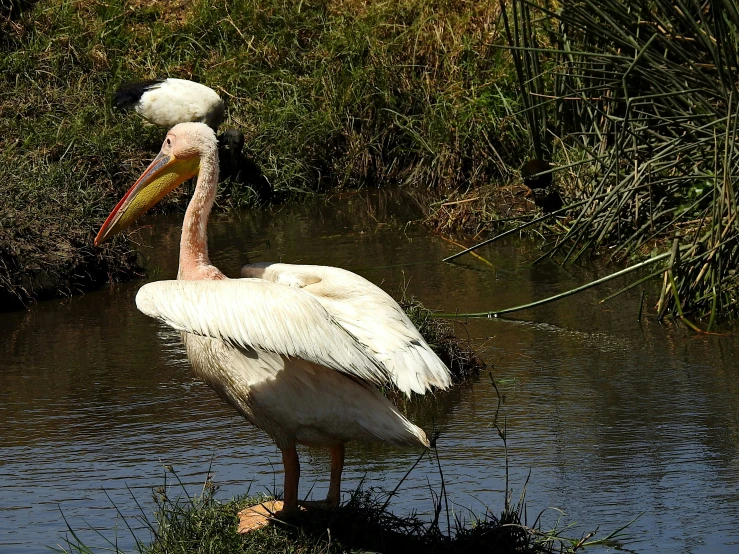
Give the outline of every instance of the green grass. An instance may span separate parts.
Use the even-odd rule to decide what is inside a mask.
[[[23,254],[28,249],[50,254],[72,234],[77,238],[69,243],[85,263],[99,270],[101,255],[90,252],[92,237],[107,213],[157,150],[164,131],[143,125],[136,117],[111,111],[111,94],[123,81],[168,76],[192,78],[215,88],[229,102],[227,125],[243,129],[249,153],[282,197],[344,187],[399,184],[442,189],[473,187],[499,178],[505,170],[499,159],[518,164],[525,150],[522,125],[513,112],[515,90],[506,53],[492,46],[501,41],[497,8],[488,2],[406,0],[398,2],[311,1],[296,3],[273,0],[208,2],[80,0],[18,1],[0,11],[0,166],[6,169],[6,185],[0,189],[0,247],[6,268],[0,267],[0,289],[23,300],[65,290],[63,286],[45,286],[32,276],[37,262]],[[48,239],[32,245],[16,225],[27,211],[30,224],[36,225],[36,213],[56,212],[62,224],[48,230]],[[106,251],[111,266],[101,273],[122,276],[130,274],[130,263],[116,263],[127,251],[124,241]],[[249,192],[231,189],[229,198],[219,198],[219,205],[239,206],[251,203]],[[50,263],[51,268],[65,278],[71,265]],[[23,286],[13,280],[16,273],[29,277],[34,286]],[[175,194],[162,208],[185,199]],[[27,188],[39,191],[29,197]]]
[[[566,536],[573,526],[561,526],[561,517],[550,530],[542,527],[541,514],[531,523],[527,522],[525,491],[515,503],[511,503],[512,491],[506,492],[503,510],[497,515],[489,509],[479,515],[458,506],[449,504],[443,479],[439,493],[433,494],[435,507],[433,516],[423,518],[415,514],[397,516],[388,509],[393,493],[378,489],[355,490],[347,501],[334,511],[312,509],[286,521],[275,522],[261,529],[242,535],[237,533],[239,511],[274,497],[266,496],[244,496],[225,501],[216,500],[217,488],[208,477],[200,494],[192,495],[188,493],[172,468],[168,466],[164,484],[154,490],[155,512],[152,518],[139,506],[142,515],[129,519],[119,512],[123,527],[133,535],[138,554],[246,554],[268,552],[276,553],[331,554],[369,552],[393,553],[426,552],[439,554],[473,552],[535,554],[572,553],[590,546],[621,546],[623,531],[630,523],[614,532],[597,539],[595,531],[574,539]],[[53,550],[65,554],[91,554],[97,551],[110,551],[123,554],[116,539],[109,539],[103,531],[97,532],[107,545],[101,548],[90,547],[68,523],[68,533],[61,545]],[[149,541],[133,530],[134,524],[147,528]],[[421,455],[438,457],[435,449]]]
[[[534,539],[520,526],[516,513],[504,514],[503,519],[490,517],[461,532],[457,538],[446,536],[437,524],[425,522],[416,516],[398,517],[386,510],[379,495],[370,491],[364,492],[358,491],[336,512],[313,510],[284,525],[276,524],[243,536],[236,533],[238,511],[265,499],[262,498],[241,498],[222,503],[207,497],[201,497],[192,502],[166,501],[159,506],[158,523],[154,540],[141,548],[141,553],[150,554],[293,552],[318,553],[369,552],[399,553],[410,552],[462,552],[466,548],[476,549],[484,545],[489,552],[543,552],[547,550],[533,547]]]

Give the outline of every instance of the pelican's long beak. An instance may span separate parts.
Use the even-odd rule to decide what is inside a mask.
[[[104,241],[128,227],[137,219],[157,203],[167,194],[188,179],[196,175],[199,169],[199,160],[197,156],[179,159],[173,155],[160,152],[141,176],[117,204],[102,226],[94,241],[96,247]]]

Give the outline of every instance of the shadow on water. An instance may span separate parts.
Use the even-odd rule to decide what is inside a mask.
[[[504,394],[512,489],[520,490],[531,471],[527,494],[529,510],[562,507],[581,530],[615,529],[646,509],[646,514],[629,529],[637,552],[734,552],[739,539],[739,411],[738,344],[733,336],[699,336],[676,325],[636,319],[640,290],[600,306],[597,301],[626,284],[616,282],[519,315],[516,320],[480,320],[454,324],[476,344]],[[253,492],[269,492],[281,481],[279,452],[264,434],[245,424],[204,385],[190,375],[178,335],[137,312],[133,299],[142,281],[118,285],[67,300],[42,302],[28,311],[0,314],[0,490],[0,552],[41,552],[67,529],[58,511],[60,506],[74,528],[113,529],[117,517],[102,487],[125,513],[136,512],[127,487],[151,510],[150,491],[161,483],[162,464],[173,464],[187,486],[200,487],[211,458],[222,498]],[[587,282],[603,270],[594,266],[529,265],[539,254],[536,244],[521,240],[498,243],[480,251],[493,267],[468,258],[451,265],[436,262],[457,249],[440,238],[427,235],[418,221],[423,212],[411,198],[385,193],[350,193],[267,211],[214,216],[209,234],[213,262],[233,277],[246,262],[276,261],[335,265],[354,270],[399,297],[402,289],[428,306],[446,311],[476,311],[522,304]],[[435,424],[442,433],[438,447],[451,502],[478,512],[500,505],[505,485],[504,450],[491,424],[497,401],[486,375],[409,408],[413,420],[428,430]],[[380,445],[351,444],[347,452],[346,488],[396,483],[418,454]],[[147,219],[136,238],[156,280],[175,277],[181,215]],[[435,466],[424,460],[404,485],[393,505],[396,513],[434,513],[428,487],[439,485]],[[328,460],[323,450],[303,450],[301,494],[326,495]]]

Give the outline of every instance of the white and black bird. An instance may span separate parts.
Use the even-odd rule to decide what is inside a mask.
[[[225,104],[214,90],[204,85],[188,80],[171,78],[125,83],[115,93],[114,102],[119,109],[126,110],[134,109],[137,113],[156,126],[168,128],[180,123],[196,122],[204,123],[216,131],[225,118]],[[245,185],[252,189],[261,203],[268,202],[272,199],[273,191],[272,186],[262,173],[258,165],[243,154],[244,134],[236,129],[229,129],[218,135],[218,144],[220,163],[220,179],[231,184]]]
[[[133,109],[152,124],[167,128],[183,122],[199,122],[207,125],[216,131],[225,118],[225,104],[218,94],[212,89],[204,85],[188,80],[172,78],[125,83],[115,92],[114,102],[117,107],[124,110]]]

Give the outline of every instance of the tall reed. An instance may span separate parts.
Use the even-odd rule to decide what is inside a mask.
[[[570,200],[580,203],[571,211],[572,219],[549,254],[570,262],[589,252],[607,251],[612,259],[628,259],[678,244],[665,270],[657,313],[706,318],[711,329],[717,317],[737,314],[739,243],[736,199],[739,174],[739,150],[737,146],[739,11],[734,3],[712,0],[702,3],[686,0],[566,0],[557,6],[548,1],[532,2],[516,0],[508,8],[508,42],[517,64],[529,129],[539,144],[541,154],[567,166]]]

